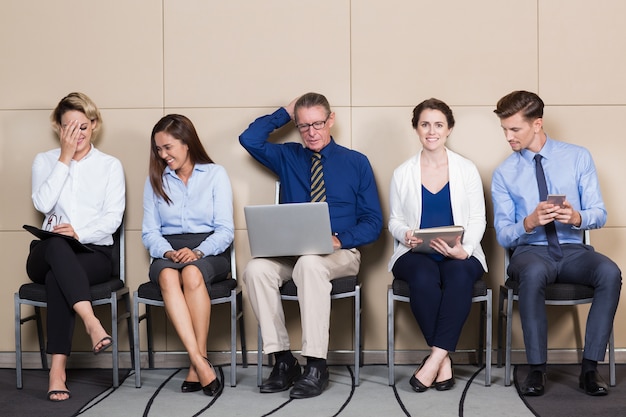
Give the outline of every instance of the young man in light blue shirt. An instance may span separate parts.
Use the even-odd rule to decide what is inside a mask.
[[[554,140],[543,131],[543,101],[536,94],[525,91],[515,91],[500,99],[494,111],[498,116],[506,138],[514,152],[494,172],[492,180],[492,196],[494,207],[494,224],[498,241],[506,250],[512,250],[508,272],[509,277],[519,283],[519,306],[528,363],[531,369],[521,388],[522,394],[530,396],[539,396],[544,394],[547,353],[547,321],[545,307],[545,289],[547,284],[558,282],[584,284],[594,288],[594,298],[588,318],[579,387],[588,395],[599,396],[608,394],[608,387],[597,372],[597,362],[604,359],[607,343],[611,333],[621,287],[621,272],[615,263],[583,242],[584,230],[600,228],[606,223],[606,213],[593,160],[589,152],[582,147]],[[565,194],[565,200],[560,206],[546,202],[545,194]]]

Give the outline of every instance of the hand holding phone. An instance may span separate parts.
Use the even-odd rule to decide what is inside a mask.
[[[563,207],[563,206],[566,196],[564,195],[551,194],[547,196],[547,203],[559,206],[559,207]]]

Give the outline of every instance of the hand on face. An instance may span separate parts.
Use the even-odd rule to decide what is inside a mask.
[[[61,126],[59,131],[61,152],[60,160],[68,165],[77,150],[78,140],[81,132],[79,120],[73,120]]]

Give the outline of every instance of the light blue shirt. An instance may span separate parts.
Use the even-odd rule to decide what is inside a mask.
[[[554,140],[548,137],[546,142],[540,151],[549,194],[564,194],[574,209],[580,213],[582,220],[580,227],[555,222],[560,244],[575,243],[582,243],[584,230],[600,228],[605,224],[607,215],[601,193],[594,163],[589,151],[582,147]],[[529,233],[525,232],[523,222],[524,218],[534,211],[539,202],[539,194],[535,171],[534,152],[525,149],[509,156],[493,173],[491,190],[494,209],[494,223],[497,239],[501,246],[508,248],[524,245],[548,245],[544,227],[538,227]]]
[[[234,233],[232,194],[231,184],[224,168],[216,164],[195,164],[193,173],[186,184],[167,166],[163,175],[164,190],[171,200],[170,204],[155,194],[148,178],[144,187],[143,205],[144,213],[142,227],[142,240],[152,258],[163,258],[164,253],[173,249],[163,235],[214,232],[197,247],[189,249],[202,251],[205,255],[216,255],[225,251],[233,241]]]

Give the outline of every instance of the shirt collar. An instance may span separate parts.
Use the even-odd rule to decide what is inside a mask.
[[[196,171],[203,172],[208,171],[208,165],[210,164],[195,164],[194,167],[194,171]],[[178,178],[174,170],[173,170],[168,166],[166,166],[164,172],[164,176],[167,175],[171,176],[175,178]]]
[[[332,153],[338,146],[334,140],[331,135],[331,137],[330,142],[323,148],[319,151],[323,158],[328,158]],[[315,152],[307,148],[306,148],[309,152],[311,155]]]
[[[531,151],[527,149],[523,149],[520,153],[520,156],[530,163],[534,163],[534,159],[535,155],[539,154],[545,159],[550,159],[552,153],[554,148],[554,143],[552,139],[546,134],[546,141],[543,146],[541,150],[537,153]]]

